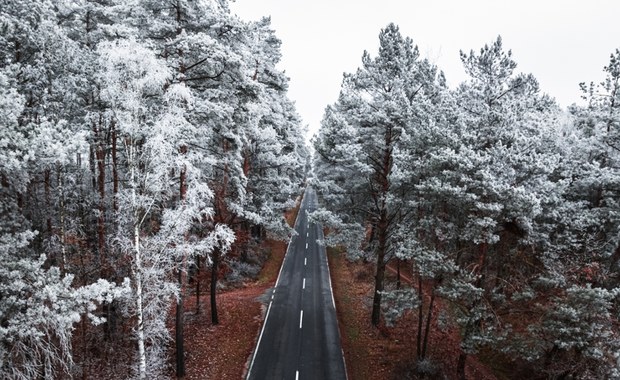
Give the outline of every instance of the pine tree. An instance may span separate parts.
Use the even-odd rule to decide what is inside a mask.
[[[411,39],[402,37],[397,26],[390,23],[379,35],[380,44],[378,56],[372,59],[366,51],[362,58],[362,65],[356,73],[345,76],[338,102],[327,114],[323,125],[327,132],[321,132],[315,144],[318,155],[317,174],[323,179],[323,170],[331,164],[330,160],[340,158],[339,154],[345,155],[347,176],[336,179],[334,184],[319,185],[320,190],[333,186],[335,191],[324,197],[339,197],[337,201],[328,205],[334,210],[347,214],[345,222],[357,225],[356,230],[370,228],[367,248],[376,261],[375,289],[371,321],[376,326],[380,321],[380,312],[386,265],[395,255],[394,235],[400,222],[409,216],[407,197],[411,195],[410,181],[401,181],[396,159],[400,151],[407,149],[403,142],[415,137],[420,129],[425,127],[429,121],[428,115],[431,99],[436,95],[437,77],[436,70],[428,61],[419,59],[419,54]],[[354,136],[341,147],[330,147],[332,143],[324,140],[323,136],[332,131],[331,122],[341,124],[337,128]],[[327,165],[320,162],[327,161]]]

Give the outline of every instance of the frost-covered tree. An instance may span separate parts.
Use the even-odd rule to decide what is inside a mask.
[[[155,373],[163,362],[158,356],[167,337],[163,311],[171,297],[178,290],[171,280],[171,268],[181,265],[198,255],[212,255],[215,250],[226,252],[234,239],[234,234],[226,224],[219,223],[211,205],[214,194],[210,189],[203,167],[207,159],[200,149],[186,149],[201,132],[191,121],[191,108],[196,106],[192,93],[185,83],[171,83],[172,73],[164,60],[156,58],[152,52],[135,41],[129,40],[101,45],[103,99],[108,102],[122,140],[122,159],[125,166],[123,186],[119,192],[119,234],[115,239],[121,251],[133,258],[132,270],[135,293],[134,312],[137,318],[138,370],[140,377]],[[197,226],[210,229],[206,236],[188,239],[190,231]],[[180,173],[180,192],[174,184],[179,180],[176,173]],[[161,344],[145,344],[147,340]],[[152,350],[150,354],[145,351],[147,347]]]
[[[110,104],[123,144],[123,162],[126,168],[123,186],[119,192],[119,230],[115,242],[132,263],[131,272],[133,294],[132,315],[136,318],[137,374],[139,378],[151,377],[161,373],[168,334],[165,324],[166,310],[172,297],[177,294],[178,288],[170,274],[178,259],[188,253],[212,250],[220,239],[226,247],[230,244],[231,234],[225,229],[217,229],[217,235],[193,245],[183,239],[196,221],[202,221],[212,215],[207,203],[212,194],[194,163],[202,157],[188,154],[178,148],[185,145],[187,134],[192,128],[185,118],[183,107],[192,102],[191,96],[183,84],[169,84],[171,73],[163,61],[155,57],[153,52],[134,41],[130,40],[100,45],[103,89],[102,97]],[[172,185],[176,178],[175,171],[184,170],[187,180],[186,195],[179,203],[176,190]]]
[[[261,86],[255,107],[257,115],[250,120],[247,129],[247,143],[243,153],[243,170],[248,179],[247,192],[251,202],[247,207],[254,215],[258,215],[260,220],[254,221],[276,236],[289,236],[290,230],[284,219],[284,212],[293,206],[294,199],[301,193],[305,174],[304,167],[309,155],[303,136],[300,117],[296,112],[294,105],[287,97],[288,79],[276,66],[280,59],[280,41],[271,29],[269,19],[263,19],[251,25],[251,35],[248,52],[255,62],[250,78]]]
[[[384,289],[385,268],[388,261],[394,258],[396,235],[400,223],[410,216],[409,200],[412,195],[411,181],[404,178],[396,159],[401,151],[418,148],[409,146],[415,143],[420,130],[430,122],[430,107],[436,94],[438,82],[436,68],[427,61],[419,58],[419,53],[411,39],[402,37],[397,26],[390,23],[379,35],[380,46],[377,57],[372,58],[368,52],[364,53],[361,66],[356,73],[345,75],[338,102],[327,111],[321,131],[315,141],[317,154],[316,175],[327,183],[316,185],[332,212],[345,215],[339,219],[323,220],[328,225],[333,225],[340,231],[348,229],[347,224],[354,225],[352,231],[357,231],[356,239],[350,240],[350,251],[361,248],[363,232],[367,227],[369,236],[366,248],[376,262],[375,288],[371,321],[375,325],[379,324],[382,293]],[[337,163],[344,166],[331,175],[327,172]],[[341,134],[336,140],[327,137],[332,134]]]
[[[542,371],[552,376],[572,375],[579,378],[612,377],[617,376],[616,336],[617,294],[618,227],[616,195],[618,191],[617,154],[617,114],[618,56],[617,51],[604,69],[606,80],[599,85],[581,86],[588,104],[584,107],[570,106],[571,117],[565,120],[558,146],[562,158],[555,174],[558,185],[554,200],[545,205],[546,210],[541,226],[548,239],[540,248],[540,257],[545,270],[537,278],[535,284],[543,288],[544,292],[554,294],[551,300],[540,297],[538,309],[534,311],[540,318],[529,326],[529,333],[516,340],[521,346],[517,348]]]
[[[73,371],[72,337],[75,326],[86,313],[96,324],[103,321],[93,313],[97,304],[120,297],[124,290],[104,280],[77,288],[73,283],[74,275],[64,273],[58,266],[50,265],[49,252],[37,252],[33,239],[38,235],[24,215],[23,194],[33,179],[31,169],[36,162],[43,160],[51,153],[59,161],[71,153],[72,145],[62,146],[62,139],[50,134],[44,126],[36,128],[20,119],[25,109],[25,98],[18,93],[14,79],[0,72],[0,167],[0,272],[0,376],[7,379],[53,378],[64,373],[69,374]],[[33,153],[32,146],[40,148]],[[54,143],[49,142],[50,137],[54,139]]]
[[[609,257],[609,261],[606,265],[617,283],[619,274],[620,244],[617,228],[619,222],[616,211],[620,206],[617,201],[619,172],[618,168],[620,137],[620,51],[616,50],[611,56],[608,65],[604,67],[605,79],[598,85],[592,83],[588,86],[581,84],[584,99],[588,102],[585,107],[573,106],[570,110],[574,117],[576,126],[582,142],[574,148],[583,162],[575,166],[574,176],[579,179],[576,186],[572,186],[572,194],[582,199],[587,197],[589,208],[583,211],[589,214],[594,219],[592,228],[599,228],[600,240],[596,245],[600,247],[602,255]]]
[[[177,316],[183,316],[183,294],[189,266],[202,261],[211,264],[213,301],[223,259],[229,251],[242,252],[244,247],[231,245],[248,226],[260,225],[277,234],[286,234],[282,214],[300,190],[306,153],[299,119],[286,95],[287,79],[275,66],[280,57],[279,46],[267,19],[248,24],[231,15],[226,1],[57,1],[38,0],[30,2],[11,0],[4,3],[0,15],[0,75],[2,108],[0,135],[2,182],[2,225],[8,232],[3,241],[14,241],[25,261],[18,267],[46,278],[51,287],[56,280],[67,295],[79,291],[78,284],[88,284],[103,278],[118,283],[131,274],[132,296],[122,299],[104,296],[102,309],[93,310],[83,302],[80,307],[106,319],[102,329],[80,326],[84,354],[79,365],[89,361],[86,344],[125,345],[117,324],[135,327],[137,348],[136,373],[139,377],[156,375],[164,363],[163,346],[152,342],[167,342],[164,311],[177,295]],[[183,358],[182,319],[177,317],[177,356]],[[26,275],[14,270],[11,279]],[[70,351],[64,351],[66,362],[70,364]],[[217,323],[216,302],[211,306]],[[86,368],[72,368],[75,375]],[[182,361],[177,374],[183,376]],[[48,317],[61,318],[60,312]]]
[[[532,244],[536,238],[535,228],[536,218],[542,213],[542,206],[556,189],[549,177],[558,165],[558,157],[552,150],[554,124],[549,116],[554,109],[552,101],[538,93],[538,85],[533,75],[515,74],[516,64],[509,51],[504,51],[500,37],[493,44],[484,46],[479,52],[461,53],[461,58],[470,79],[458,88],[456,98],[460,110],[457,134],[460,144],[445,150],[451,167],[442,173],[442,182],[448,179],[449,187],[444,187],[450,194],[451,221],[460,233],[456,240],[463,250],[457,261],[460,265],[469,266],[476,277],[472,285],[481,291],[464,308],[470,316],[464,317],[463,348],[457,371],[463,378],[466,353],[476,352],[478,346],[500,342],[505,331],[493,331],[497,327],[509,328],[509,323],[489,324],[486,320],[495,318],[488,314],[501,307],[505,296],[524,285],[517,282],[530,275],[521,263],[513,261],[510,251],[522,244]],[[515,271],[508,270],[514,264]]]
[[[9,76],[17,80],[12,84],[24,98],[24,106],[19,117],[20,128],[33,140],[33,151],[37,153],[37,159],[28,162],[28,170],[33,180],[22,194],[33,227],[40,232],[34,243],[43,246],[60,246],[71,220],[66,209],[66,187],[72,180],[67,174],[67,165],[74,165],[77,160],[75,156],[79,149],[63,149],[65,144],[81,145],[84,136],[74,118],[80,107],[74,96],[81,84],[81,78],[76,72],[79,65],[76,61],[81,55],[77,46],[69,39],[58,25],[59,21],[52,3],[44,1],[27,2],[9,1],[0,17],[0,26],[3,30],[0,40],[0,49],[5,59],[0,65]],[[55,259],[63,266],[62,258],[59,253]]]
[[[298,144],[302,139],[297,120],[290,122],[294,110],[285,96],[287,79],[274,67],[279,59],[279,42],[270,30],[268,20],[252,23],[245,23],[230,14],[226,2],[148,1],[141,3],[139,8],[127,7],[121,11],[127,14],[125,26],[119,33],[136,33],[151,44],[165,61],[172,73],[171,82],[184,84],[192,94],[194,100],[192,109],[187,110],[186,118],[199,131],[184,149],[200,151],[206,158],[200,168],[211,180],[209,184],[214,193],[210,203],[214,213],[214,223],[206,228],[214,232],[217,223],[227,225],[238,235],[247,234],[243,226],[264,225],[275,227],[282,218],[275,208],[254,205],[254,188],[248,183],[252,168],[267,170],[270,163],[255,163],[253,154],[257,146],[255,139],[270,136],[257,130],[261,120],[278,114],[277,110],[285,110],[284,117],[276,120],[277,138],[293,140],[289,145]],[[216,249],[207,259],[211,267],[211,313],[214,324],[219,322],[216,299],[217,284],[225,252]],[[276,145],[262,143],[259,148],[282,161],[297,156],[302,149],[295,147],[293,153],[282,152],[281,141]],[[277,168],[280,182],[287,181],[286,177],[298,175],[300,165]],[[244,243],[242,238],[234,249],[245,252]],[[270,197],[269,192],[257,192],[257,199]],[[287,190],[286,185],[277,188]]]

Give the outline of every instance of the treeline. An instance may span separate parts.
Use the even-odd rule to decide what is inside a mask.
[[[94,1],[4,0],[0,10],[0,301],[0,377],[4,379],[99,378],[161,378],[170,372],[171,354],[176,351],[176,374],[184,374],[183,329],[183,300],[190,282],[200,292],[199,272],[208,271],[212,323],[219,323],[216,293],[221,275],[240,278],[256,273],[261,263],[256,247],[267,234],[284,237],[291,233],[283,215],[301,192],[309,156],[299,117],[287,95],[288,78],[276,66],[280,58],[280,44],[267,19],[248,23],[231,14],[226,0],[194,1],[178,0]],[[175,318],[175,343],[165,324]]]
[[[372,324],[392,323],[410,309],[417,317],[416,365],[421,378],[440,360],[429,356],[433,343],[429,331],[451,323],[460,333],[460,352],[457,369],[444,369],[445,374],[465,379],[467,356],[481,352],[519,365],[512,367],[514,378],[619,378],[620,252],[620,52],[616,49],[604,70],[605,80],[599,84],[581,85],[585,106],[573,105],[565,112],[548,96],[541,94],[535,77],[516,72],[516,64],[500,38],[477,51],[461,52],[461,59],[469,79],[454,89],[447,88],[442,71],[421,56],[410,38],[404,38],[393,23],[381,31],[379,51],[373,58],[365,51],[358,71],[345,75],[338,101],[327,108],[320,131],[315,137],[314,182],[325,208],[312,215],[332,231],[326,242],[347,247],[350,256],[371,260],[377,265],[371,318]],[[385,280],[386,264],[410,263],[416,286],[400,289]]]

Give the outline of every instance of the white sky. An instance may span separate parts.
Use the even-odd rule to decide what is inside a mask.
[[[445,72],[449,85],[453,88],[466,78],[459,57],[459,50],[478,50],[485,44],[492,43],[498,35],[502,36],[504,48],[512,50],[518,72],[532,73],[539,81],[542,91],[554,97],[563,107],[580,101],[579,82],[599,82],[604,78],[603,67],[608,64],[610,54],[620,47],[620,0],[422,0],[232,0],[231,10],[245,20],[256,20],[263,16],[271,16],[272,26],[283,43],[282,48],[283,59],[279,66],[290,78],[289,95],[312,135],[318,130],[325,106],[337,100],[343,73],[355,71],[360,65],[363,51],[368,50],[373,56],[377,52],[379,31],[391,21],[399,25],[402,35],[411,37],[423,56],[430,59]]]

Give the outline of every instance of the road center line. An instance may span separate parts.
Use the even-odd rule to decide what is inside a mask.
[[[306,249],[308,249],[308,243],[306,243]]]
[[[299,378],[299,371],[296,371],[296,373],[295,380],[298,380]]]
[[[304,258],[304,266],[307,265],[307,258]]]
[[[300,316],[300,320],[299,327],[301,330],[303,323],[303,310],[301,310]]]
[[[306,279],[304,278],[303,280],[302,289],[305,289]]]

